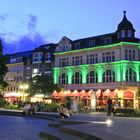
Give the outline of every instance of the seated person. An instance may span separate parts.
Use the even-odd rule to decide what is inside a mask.
[[[60,114],[60,116],[62,119],[70,117],[69,112],[69,111],[65,106],[64,104],[61,104],[59,108],[57,110]]]
[[[29,115],[29,111],[31,107],[31,105],[29,104],[25,104],[23,108],[23,113],[26,113],[24,114]]]
[[[30,107],[29,112],[31,115],[34,114],[35,114],[35,107],[33,103],[32,103]]]

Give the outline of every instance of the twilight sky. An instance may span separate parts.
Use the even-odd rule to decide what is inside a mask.
[[[0,10],[0,37],[3,41],[4,47],[4,53],[10,53],[19,52],[21,51],[30,50],[42,44],[51,43],[58,43],[63,36],[67,36],[69,38],[73,40],[81,38],[99,35],[114,32],[116,31],[118,23],[122,20],[123,14],[123,10],[126,10],[128,12],[126,14],[128,19],[132,22],[136,31],[136,37],[140,37],[140,17],[139,13],[140,0],[0,0],[1,7]]]

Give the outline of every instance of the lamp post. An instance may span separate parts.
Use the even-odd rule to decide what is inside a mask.
[[[22,90],[23,98],[22,96],[24,102],[24,96],[26,91],[29,87],[29,85],[24,83],[22,84],[21,84],[19,88]]]

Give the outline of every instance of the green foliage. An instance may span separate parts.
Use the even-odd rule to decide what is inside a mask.
[[[33,77],[29,83],[29,89],[26,91],[31,94],[29,95],[32,96],[36,94],[43,94],[49,96],[53,93],[54,90],[59,91],[57,92],[61,91],[61,87],[56,84],[54,84],[53,79],[52,77],[45,75],[38,75],[34,77]]]
[[[57,110],[59,106],[59,104],[46,104],[43,106],[43,110],[47,112],[57,112]]]
[[[0,43],[0,94],[2,92],[7,85],[8,84],[4,81],[4,77],[8,70],[6,66],[7,62],[7,58],[5,57],[3,53],[3,48],[1,40]]]
[[[0,107],[3,107],[4,103],[4,99],[0,97]]]
[[[19,105],[14,105],[11,104],[7,105],[3,108],[8,109],[17,110],[18,106]]]
[[[140,117],[140,109],[117,109],[117,116],[128,117]]]
[[[134,112],[134,116],[136,117],[140,117],[140,109],[135,109]]]

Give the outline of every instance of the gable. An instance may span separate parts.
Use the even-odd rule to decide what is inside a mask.
[[[71,40],[66,37],[63,37],[60,41],[56,47],[55,52],[61,52],[70,51],[72,47]]]

